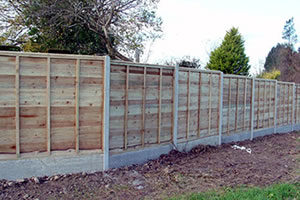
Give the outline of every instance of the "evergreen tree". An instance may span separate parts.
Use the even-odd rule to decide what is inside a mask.
[[[283,39],[287,40],[289,46],[293,47],[297,42],[297,36],[296,31],[294,27],[294,19],[293,17],[291,18],[290,19],[286,21],[286,23],[284,27],[282,38]]]
[[[241,35],[238,30],[238,29],[233,27],[233,28],[228,31],[227,32],[221,45],[212,52],[211,53],[209,63],[207,64],[207,68],[213,70],[217,70],[221,71],[226,74],[228,74],[249,75],[249,73],[250,65],[248,64],[249,60],[245,53],[244,42]]]

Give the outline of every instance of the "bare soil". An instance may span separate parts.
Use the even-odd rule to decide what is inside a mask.
[[[150,161],[142,165],[138,165],[89,174],[84,173],[67,175],[61,175],[50,177],[44,177],[21,180],[14,182],[4,180],[0,180],[0,199],[113,199],[162,199],[176,195],[185,193],[205,191],[222,187],[232,187],[244,185],[249,186],[263,186],[281,182],[299,182],[300,140],[300,131],[287,134],[279,134],[257,138],[252,141],[247,141],[225,144],[219,147],[205,146],[199,146],[187,153],[181,153],[177,151],[173,151],[166,155],[162,155],[159,159]],[[251,154],[245,151],[231,148],[234,144],[251,149]]]

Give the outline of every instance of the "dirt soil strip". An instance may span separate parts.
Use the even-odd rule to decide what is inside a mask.
[[[0,199],[109,199],[162,199],[179,194],[204,191],[211,189],[227,186],[232,187],[241,185],[254,186],[263,186],[280,182],[290,182],[299,181],[300,139],[300,131],[287,134],[281,134],[257,138],[252,141],[247,141],[228,144],[225,144],[220,147],[202,146],[198,146],[188,153],[182,153],[174,151],[167,155],[162,155],[159,159],[151,161],[143,165],[138,165],[89,174],[85,174],[87,173],[27,179],[14,182],[4,180],[0,180]],[[248,151],[231,148],[234,144],[251,149],[251,155]]]

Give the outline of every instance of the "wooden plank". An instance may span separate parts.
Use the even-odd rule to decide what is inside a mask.
[[[245,121],[246,115],[246,105],[247,101],[246,103],[247,97],[247,79],[245,79],[244,90],[244,102],[243,117],[243,130],[245,130],[245,123],[246,119]]]
[[[260,107],[260,82],[258,82],[258,104],[257,108],[258,106],[257,111],[257,129],[259,129],[259,121]]]
[[[269,99],[268,114],[268,127],[271,127],[271,114],[270,116],[271,110],[271,82],[269,82],[269,96],[268,94]]]
[[[16,56],[16,63],[15,67],[16,71],[15,78],[15,97],[16,101],[15,106],[16,113],[15,111],[16,135],[16,156],[19,157],[20,157],[20,99],[20,91],[19,87],[20,87],[19,83],[20,71],[20,57],[18,56]]]
[[[80,90],[79,92],[80,84],[80,59],[77,59],[76,62],[76,78],[75,85],[76,83],[75,96],[75,117],[76,121],[75,134],[75,149],[76,153],[79,153],[79,132],[80,134],[79,125],[79,108]]]
[[[295,120],[294,118],[295,110],[295,83],[293,83],[292,88],[292,108],[291,119],[292,131],[294,131],[294,126],[295,122],[294,124]]]
[[[160,68],[159,71],[160,72],[159,79],[159,90],[158,88],[159,96],[159,100],[158,105],[159,103],[158,110],[158,130],[157,139],[157,143],[160,144],[161,140],[160,142],[161,132],[161,112],[162,96],[162,68]]]
[[[297,125],[298,121],[298,88],[299,87],[295,86],[295,122]]]
[[[236,103],[235,118],[235,131],[237,131],[237,127],[238,117],[238,111],[239,97],[239,80],[237,77],[237,81],[236,96]]]
[[[286,85],[284,83],[283,88],[284,86],[283,93],[283,105],[282,103],[283,107],[283,113],[282,124],[286,123],[285,122],[285,108],[286,104],[285,106],[286,101],[285,103],[286,92],[285,94],[286,89]]]
[[[211,99],[212,95],[212,73],[210,73],[209,86],[209,114],[208,118],[209,116],[208,123],[208,135],[210,135],[211,130],[211,126],[212,110],[212,97]]]
[[[200,124],[201,116],[201,84],[202,74],[200,71],[199,76],[199,87],[198,91],[199,89],[198,94],[199,92],[198,99],[198,131],[197,135],[198,139],[200,137],[201,123]]]
[[[187,87],[187,95],[188,93],[187,98],[187,113],[186,128],[186,139],[190,138],[189,137],[189,129],[190,113],[190,71],[188,71],[188,78],[187,82],[188,80]]]
[[[278,132],[277,131],[276,128],[277,130],[277,108],[278,110],[277,105],[278,98],[277,96],[278,84],[276,80],[274,88],[274,121],[273,119],[274,125],[274,133]]]
[[[47,115],[47,151],[49,155],[51,152],[51,106],[50,108],[51,100],[51,87],[50,89],[51,83],[51,76],[50,78],[51,70],[51,59],[49,56],[47,59],[47,88],[46,93]]]
[[[145,110],[146,94],[146,79],[147,69],[148,68],[144,67],[143,83],[143,87],[142,102],[143,100],[142,105],[142,139],[141,137],[142,147],[146,146],[145,145],[145,116],[146,108]]]
[[[265,114],[265,109],[266,95],[266,81],[264,81],[264,93],[263,108],[263,113],[262,124],[263,129],[264,128]]]
[[[228,87],[229,91],[228,98],[228,111],[227,116],[228,114],[227,119],[227,133],[229,136],[229,130],[230,118],[230,114],[231,100],[231,79],[229,76],[229,83]]]
[[[287,85],[288,88],[287,99],[288,97],[287,102],[287,126],[289,123],[289,118],[290,104],[290,85]]]
[[[129,65],[126,66],[126,71],[125,88],[125,106],[124,113],[125,111],[124,116],[125,114],[124,119],[124,149],[127,150],[127,148],[128,140],[127,142],[128,136],[128,97],[129,81]]]

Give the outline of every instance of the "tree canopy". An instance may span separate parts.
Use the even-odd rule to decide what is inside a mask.
[[[1,22],[6,25],[6,32],[1,36],[5,36],[10,43],[21,44],[26,44],[24,48],[33,49],[37,48],[40,52],[50,48],[68,49],[74,53],[85,53],[90,54],[97,53],[101,54],[108,53],[111,57],[128,60],[128,58],[122,55],[132,56],[135,50],[142,51],[146,40],[153,38],[160,37],[162,20],[156,14],[156,7],[159,0],[67,0],[63,1],[51,0],[34,0],[30,1],[24,0],[10,0],[1,6],[0,10],[3,14],[0,18]],[[22,29],[19,35],[13,35],[15,29]]]
[[[181,67],[193,68],[200,69],[201,67],[201,60],[199,58],[188,56],[184,56],[180,58],[172,58],[168,60],[164,60],[166,61],[162,64],[170,66],[175,66],[177,64]]]
[[[249,75],[249,73],[250,65],[248,64],[249,60],[245,53],[244,42],[241,35],[238,30],[238,29],[233,27],[228,31],[227,32],[223,40],[221,45],[213,51],[211,53],[209,63],[208,63],[206,68],[213,70],[219,70],[226,74],[228,74]]]
[[[292,47],[297,43],[297,37],[298,37],[296,33],[296,31],[294,27],[294,19],[293,17],[288,20],[287,20],[283,30],[282,36],[282,40],[283,39],[287,40],[287,44]]]

